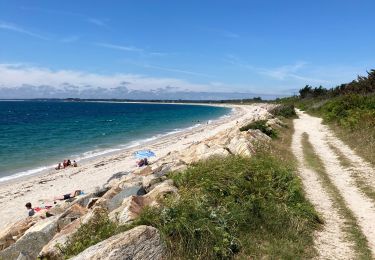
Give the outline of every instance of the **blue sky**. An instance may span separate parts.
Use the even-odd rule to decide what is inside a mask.
[[[348,0],[284,1],[269,0],[247,1],[194,1],[141,1],[10,1],[0,0],[0,97],[2,88],[6,89],[9,97],[17,97],[20,87],[50,86],[56,95],[64,96],[68,85],[79,93],[84,88],[95,92],[99,88],[108,90],[124,85],[128,92],[134,91],[173,92],[178,99],[178,92],[240,92],[245,94],[288,95],[307,84],[331,87],[349,81],[373,68],[375,60],[375,20],[374,15],[375,1]]]

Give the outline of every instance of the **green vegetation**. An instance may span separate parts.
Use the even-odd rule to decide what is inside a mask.
[[[137,225],[150,225],[159,229],[168,249],[167,259],[229,259],[233,258],[242,259],[254,258],[301,259],[315,257],[316,253],[313,244],[313,232],[318,228],[321,221],[310,203],[305,199],[301,184],[295,172],[295,160],[289,149],[290,144],[292,127],[281,129],[279,135],[266,150],[260,152],[252,158],[246,158],[235,156],[230,156],[226,158],[214,158],[194,164],[183,172],[174,172],[169,174],[179,189],[179,197],[168,197],[161,202],[161,208],[147,208],[141,213],[140,218],[130,225],[118,226],[108,220],[106,216],[82,226],[66,247],[62,249],[67,258],[77,254],[89,246],[118,233],[129,229]]]
[[[83,251],[87,248],[98,243],[99,242],[104,240],[110,237],[116,233],[117,228],[118,228],[116,224],[109,220],[107,214],[102,214],[98,216],[98,217],[87,223],[82,225],[69,241],[66,246],[62,247],[59,246],[59,248],[63,254],[66,260],[78,254]]]
[[[140,223],[157,227],[162,233],[167,243],[170,258],[203,259],[230,258],[239,253],[253,257],[302,258],[312,254],[312,232],[317,225],[318,218],[313,208],[304,198],[302,188],[291,167],[272,156],[264,153],[252,158],[244,158],[233,156],[226,158],[214,158],[196,164],[182,173],[176,173],[169,175],[175,182],[179,189],[179,198],[170,198],[164,201],[164,206],[158,209],[154,208],[145,210],[141,216]]]
[[[267,122],[267,120],[258,120],[253,122],[252,122],[240,128],[240,131],[247,131],[250,129],[257,129],[264,133],[272,138],[276,138],[277,136],[277,132],[266,124]]]
[[[293,104],[285,104],[278,106],[277,106],[269,112],[275,116],[281,116],[285,118],[296,118],[297,116],[295,110],[295,108]]]
[[[329,145],[330,147],[334,152],[337,156],[340,163],[342,167],[349,169],[349,170],[354,178],[356,185],[363,193],[367,195],[367,197],[371,199],[375,202],[375,191],[374,189],[362,175],[362,174],[358,172],[354,169],[351,167],[353,166],[350,160],[338,149],[334,146],[333,145]]]
[[[355,252],[358,259],[372,259],[372,255],[368,245],[368,241],[362,232],[359,227],[356,219],[351,210],[347,207],[344,199],[337,188],[332,182],[327,173],[323,163],[319,157],[315,152],[313,147],[309,141],[308,135],[304,132],[302,139],[302,141],[304,156],[308,166],[317,173],[324,187],[329,193],[332,197],[339,212],[345,219],[345,230],[348,235],[348,237],[354,244],[355,248]]]
[[[343,84],[331,89],[326,89],[321,86],[314,88],[310,86],[306,86],[299,91],[301,95],[278,100],[276,101],[283,104],[294,104],[299,108],[312,114],[323,118],[324,122],[328,124],[342,140],[363,157],[375,165],[375,70],[371,70],[366,77],[359,76],[357,79],[347,84]]]

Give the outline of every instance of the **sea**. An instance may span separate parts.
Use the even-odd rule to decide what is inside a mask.
[[[185,129],[199,126],[224,116],[228,116],[232,112],[229,108],[200,105],[141,103],[87,102],[47,101],[0,101],[0,182],[36,173],[49,168],[56,167],[57,163],[67,159],[78,161],[136,146],[163,136],[179,132]]]

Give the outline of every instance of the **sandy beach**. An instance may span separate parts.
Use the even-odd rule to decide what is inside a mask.
[[[37,175],[12,180],[8,182],[0,183],[0,210],[1,214],[0,223],[0,228],[5,227],[9,223],[17,220],[26,217],[27,212],[24,206],[26,202],[31,202],[34,206],[38,206],[44,201],[47,205],[52,203],[54,197],[71,192],[77,189],[83,190],[86,194],[92,192],[98,187],[101,187],[111,176],[119,172],[132,172],[137,168],[134,157],[132,155],[136,150],[145,149],[151,149],[156,153],[157,157],[151,160],[151,163],[175,151],[182,151],[194,143],[207,139],[224,130],[234,127],[238,124],[257,118],[266,111],[259,108],[262,105],[225,105],[233,109],[232,113],[227,117],[221,118],[210,123],[202,125],[174,134],[162,137],[141,145],[120,151],[112,154],[100,156],[93,159],[81,162],[77,168],[73,167],[60,170],[49,170]]]

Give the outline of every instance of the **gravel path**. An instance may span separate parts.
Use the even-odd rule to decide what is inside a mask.
[[[305,126],[307,122],[301,118],[294,120],[294,130],[295,130],[292,141],[292,149],[299,163],[299,172],[307,197],[324,220],[324,224],[323,229],[316,232],[315,235],[315,245],[320,259],[354,259],[354,253],[352,249],[353,245],[346,239],[346,235],[344,231],[345,219],[339,214],[338,209],[334,204],[334,201],[324,187],[319,179],[318,174],[306,166],[303,153],[302,140],[302,134],[306,131]]]

